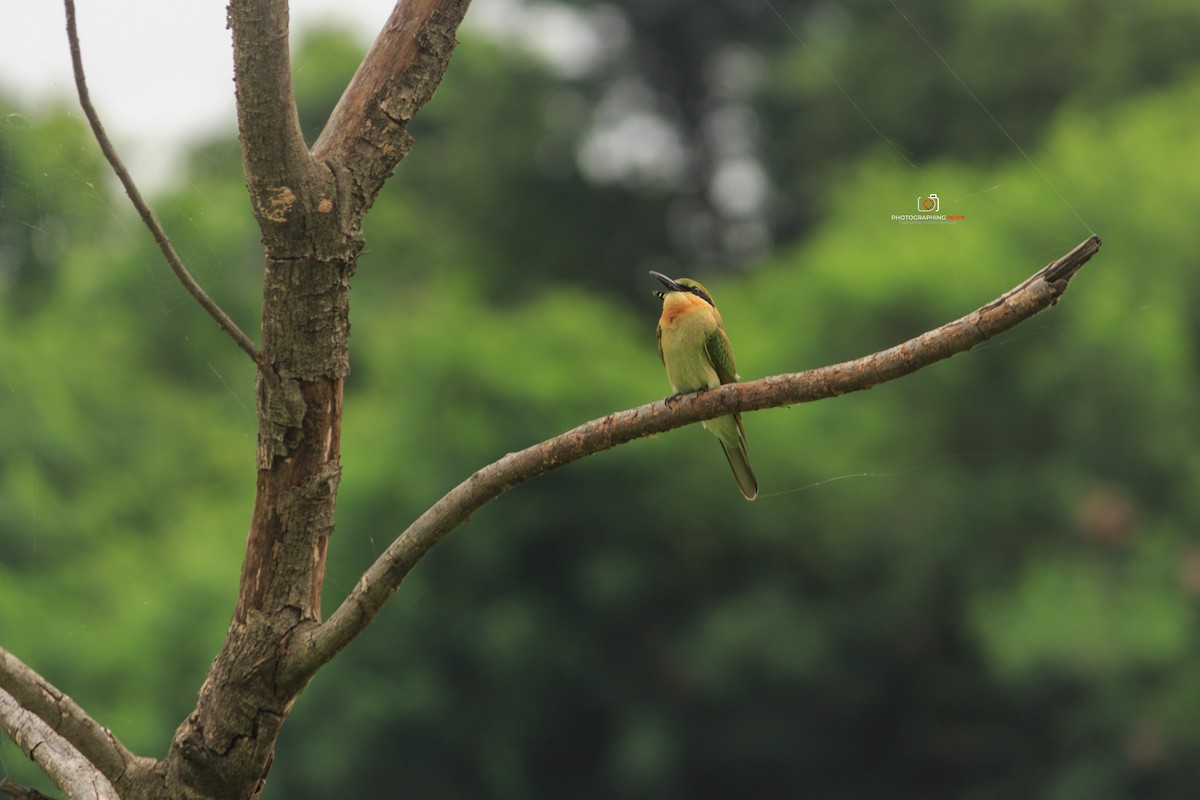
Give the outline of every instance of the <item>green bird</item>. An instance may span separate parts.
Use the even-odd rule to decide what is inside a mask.
[[[732,346],[725,332],[722,319],[709,292],[697,281],[686,278],[673,279],[652,270],[651,275],[664,284],[665,290],[653,293],[663,301],[663,309],[657,328],[658,349],[670,383],[676,394],[692,392],[738,381]],[[700,423],[719,439],[740,490],[747,500],[754,500],[758,493],[757,479],[749,461],[744,431],[740,413],[704,421]]]

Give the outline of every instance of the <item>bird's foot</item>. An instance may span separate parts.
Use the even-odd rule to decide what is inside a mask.
[[[701,388],[684,392],[678,392],[665,398],[664,401],[668,406],[675,404],[687,396],[698,394],[708,391],[709,387],[701,387]]]

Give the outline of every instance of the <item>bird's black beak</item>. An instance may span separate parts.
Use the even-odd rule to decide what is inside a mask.
[[[677,291],[682,292],[686,290],[675,281],[667,276],[655,271],[651,270],[649,274],[660,281],[669,291]],[[662,293],[658,292],[655,292],[656,295],[661,297]]]

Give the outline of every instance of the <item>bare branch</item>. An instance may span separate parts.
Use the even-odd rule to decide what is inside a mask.
[[[233,36],[234,70],[239,134],[244,170],[254,212],[262,230],[267,253],[278,258],[306,257],[327,223],[335,223],[339,216],[333,213],[336,201],[331,173],[310,156],[300,128],[291,74],[288,0],[230,0],[227,17]]]
[[[65,0],[67,30],[76,86],[82,110],[104,155],[122,184],[134,207],[151,234],[174,274],[188,292],[247,355],[258,364],[262,360],[257,347],[223,310],[204,291],[195,280],[176,252],[172,244],[143,197],[108,137],[91,101],[85,78],[77,30],[74,0]]]
[[[24,708],[8,692],[0,691],[0,725],[27,756],[36,763],[71,800],[119,800],[119,795],[98,768],[76,750],[61,736],[55,733],[48,724],[36,715]],[[9,788],[0,787],[9,796],[35,798],[45,796],[22,787],[13,787],[19,793],[13,793]]]
[[[113,783],[121,781],[131,768],[148,766],[153,763],[153,759],[138,757],[126,748],[113,733],[96,722],[75,701],[52,685],[6,649],[0,647],[0,692],[34,716],[57,738],[68,744]]]
[[[425,103],[431,98],[445,71],[456,42],[455,33],[468,7],[469,0],[400,0],[341,98],[312,150],[314,157],[345,168],[353,175],[358,202],[362,208],[369,206],[380,187],[413,144],[406,126]]]
[[[408,527],[368,569],[337,610],[323,624],[307,633],[289,667],[296,676],[311,674],[363,630],[423,555],[479,508],[506,491],[537,476],[585,457],[633,440],[719,416],[807,402],[862,390],[903,376],[968,349],[1011,328],[1059,301],[1074,273],[1100,249],[1100,239],[1094,235],[1005,294],[965,316],[894,347],[852,361],[798,373],[779,375],[663,400],[594,420],[552,439],[508,455],[479,470],[449,492]]]

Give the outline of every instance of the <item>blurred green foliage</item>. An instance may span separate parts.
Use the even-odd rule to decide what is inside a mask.
[[[894,5],[855,3],[781,10],[844,86],[843,95],[771,13],[730,2],[697,13],[665,0],[626,8],[632,61],[698,132],[716,84],[687,83],[718,49],[752,48],[768,76],[740,99],[761,125],[759,157],[774,177],[773,253],[742,275],[700,274],[717,296],[746,379],[822,365],[888,346],[978,306],[1096,230],[1106,243],[1057,308],[971,353],[868,392],[745,419],[763,497],[742,502],[712,436],[692,427],[614,450],[522,486],[484,509],[426,558],[373,627],[315,679],[284,730],[267,797],[566,798],[776,797],[1185,798],[1200,786],[1200,658],[1196,606],[1200,593],[1200,422],[1195,208],[1200,207],[1200,72],[1190,48],[1200,17],[1188,3],[1157,2],[1099,14],[1100,3],[904,4],[955,70],[941,66]],[[112,186],[78,118],[58,108],[5,115],[0,134],[0,624],[3,644],[61,686],[138,751],[160,755],[193,699],[229,620],[253,489],[253,372],[174,282]],[[620,71],[565,77],[528,52],[468,37],[416,130],[417,146],[373,208],[354,290],[353,371],[347,386],[342,490],[327,579],[327,612],[406,523],[478,466],[591,418],[658,398],[669,391],[652,343],[657,309],[645,267],[682,274],[689,251],[664,221],[698,188],[589,179],[574,161],[591,107]],[[156,206],[181,251],[214,296],[250,331],[259,308],[260,255],[233,142],[198,147]],[[295,54],[303,124],[313,139],[363,48],[344,33],[307,33]],[[906,227],[889,219],[932,190],[963,223]],[[1022,146],[1019,152],[961,88],[960,77]],[[26,779],[30,768],[4,744],[4,771]],[[882,144],[845,95],[888,137]]]

